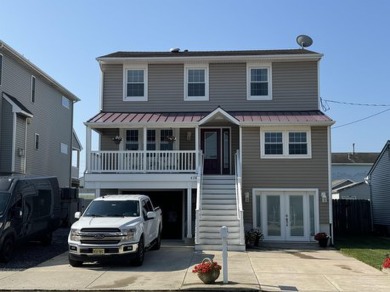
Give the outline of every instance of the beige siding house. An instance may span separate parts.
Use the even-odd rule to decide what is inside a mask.
[[[164,227],[163,238],[193,240],[197,249],[217,249],[221,247],[220,228],[227,225],[229,233],[228,242],[231,250],[245,250],[245,230],[258,227],[263,233],[265,241],[292,242],[313,242],[316,231],[332,232],[331,210],[330,153],[330,127],[334,122],[319,110],[319,94],[318,65],[322,55],[305,49],[288,50],[218,51],[195,52],[175,50],[171,52],[117,52],[97,58],[102,74],[101,111],[85,122],[87,129],[85,187],[97,189],[97,195],[112,193],[124,194],[141,192],[149,195],[163,209]],[[100,136],[99,150],[92,151],[92,131]]]

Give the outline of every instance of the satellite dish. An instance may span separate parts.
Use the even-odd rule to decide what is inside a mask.
[[[180,52],[180,48],[171,48],[170,51],[172,53],[176,53]]]
[[[302,49],[308,47],[312,45],[313,41],[309,36],[305,35],[299,35],[296,39],[296,41],[298,44]]]

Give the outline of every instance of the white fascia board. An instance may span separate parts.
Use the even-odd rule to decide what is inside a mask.
[[[97,61],[101,64],[121,64],[129,62],[150,63],[173,63],[198,62],[208,63],[213,62],[246,62],[263,61],[274,62],[281,61],[285,62],[292,61],[306,61],[311,60],[316,61],[320,60],[323,56],[323,54],[316,54],[298,55],[293,54],[289,55],[258,55],[244,56],[240,55],[234,56],[194,56],[172,57],[111,57],[97,58]]]
[[[202,125],[208,122],[209,120],[213,119],[216,115],[220,114],[227,120],[237,125],[240,125],[240,122],[235,118],[229,114],[221,108],[218,108],[203,118],[199,121],[199,125]]]

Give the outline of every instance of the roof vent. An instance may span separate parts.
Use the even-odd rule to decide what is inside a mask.
[[[171,48],[170,51],[172,53],[179,53],[180,52],[180,48]]]

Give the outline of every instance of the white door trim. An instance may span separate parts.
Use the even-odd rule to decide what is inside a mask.
[[[306,228],[305,232],[305,236],[300,239],[300,241],[312,241],[314,237],[310,233],[310,219],[308,194],[314,196],[314,231],[319,230],[319,190],[312,188],[304,188],[300,189],[292,188],[254,188],[252,191],[252,200],[253,226],[263,231],[264,235],[264,240],[287,241],[298,241],[296,237],[287,236],[289,229],[284,225],[285,215],[280,216],[282,232],[281,236],[266,236],[267,227],[264,225],[266,221],[266,198],[265,194],[269,194],[282,197],[286,195],[300,194],[304,195],[304,210],[307,210],[304,215],[304,220]],[[261,212],[261,221],[264,226],[258,226],[257,209],[257,196],[260,196]],[[288,200],[286,196],[286,203],[281,203],[281,214],[288,214]]]

